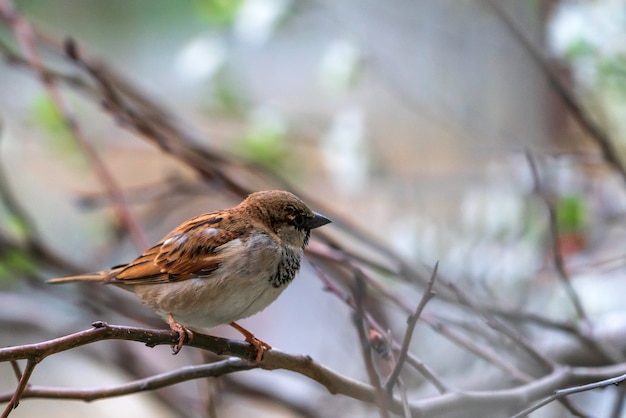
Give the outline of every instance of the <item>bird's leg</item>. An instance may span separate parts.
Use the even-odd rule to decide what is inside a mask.
[[[259,339],[254,336],[251,332],[237,324],[236,322],[231,322],[230,325],[238,331],[245,337],[245,341],[254,346],[257,350],[257,355],[255,359],[255,363],[260,363],[262,359],[264,348],[269,350],[273,348],[270,345]]]
[[[184,344],[185,340],[185,336],[187,336],[190,343],[193,338],[193,332],[177,322],[175,320],[171,312],[168,315],[168,323],[171,329],[171,330],[175,331],[178,335],[178,341],[177,345],[172,345],[172,352],[175,356],[182,348]]]

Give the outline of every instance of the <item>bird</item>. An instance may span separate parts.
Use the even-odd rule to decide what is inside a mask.
[[[50,279],[49,284],[62,284],[76,282],[96,282],[113,285],[134,293],[140,301],[161,316],[178,335],[177,345],[171,347],[174,355],[182,349],[186,338],[191,341],[194,330],[211,328],[227,323],[240,332],[257,350],[256,363],[261,362],[264,350],[272,347],[235,322],[259,312],[275,301],[296,276],[312,230],[332,222],[326,217],[313,211],[300,199],[290,192],[279,190],[268,190],[251,193],[237,206],[200,215],[183,222],[155,245],[131,262],[98,272]]]

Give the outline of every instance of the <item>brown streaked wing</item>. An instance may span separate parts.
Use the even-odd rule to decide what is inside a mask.
[[[116,276],[114,282],[126,285],[154,284],[181,281],[207,275],[218,268],[221,260],[221,255],[215,251],[221,246],[236,238],[237,234],[231,231],[209,227],[182,230],[178,229],[169,234],[163,241],[148,250],[142,255],[122,269]]]

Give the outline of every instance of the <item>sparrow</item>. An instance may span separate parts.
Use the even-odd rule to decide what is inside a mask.
[[[256,362],[261,362],[264,349],[271,349],[270,345],[258,339],[251,332],[234,322],[259,312],[276,300],[294,278],[299,269],[304,250],[309,241],[311,230],[330,223],[329,219],[313,211],[299,198],[287,191],[271,190],[252,193],[237,206],[200,215],[186,221],[172,231],[156,244],[130,263],[113,267],[109,270],[74,276],[55,278],[47,282],[53,284],[76,282],[99,282],[113,285],[132,292],[146,305],[167,321],[171,329],[178,334],[178,344],[172,347],[174,355],[181,350],[186,337],[191,341],[194,330],[228,324],[239,331],[257,350]]]

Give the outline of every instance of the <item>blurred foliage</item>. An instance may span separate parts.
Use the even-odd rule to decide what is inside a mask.
[[[30,226],[26,220],[19,216],[11,214],[7,214],[2,217],[1,223],[5,230],[12,236],[19,240],[24,240],[33,233]]]
[[[601,60],[598,66],[598,75],[600,87],[612,92],[617,93],[626,98],[626,55],[616,55],[608,59]]]
[[[286,123],[281,115],[272,109],[266,108],[260,108],[252,111],[249,124],[248,131],[238,143],[236,151],[242,156],[255,162],[273,171],[284,169],[286,156],[288,155],[286,134],[287,130]]]
[[[0,283],[8,283],[16,280],[20,274],[34,274],[38,271],[38,267],[32,257],[22,250],[13,247],[1,248],[0,246]]]
[[[51,141],[55,148],[65,153],[73,153],[78,150],[78,146],[74,140],[56,105],[47,94],[42,93],[37,96],[32,105],[32,113],[35,121],[45,132],[49,134]]]
[[[557,225],[561,233],[577,232],[582,230],[586,226],[587,212],[584,199],[582,196],[567,196],[559,199],[556,207]]]
[[[590,42],[583,38],[580,38],[571,42],[567,48],[565,58],[570,61],[592,55],[595,51],[593,46]]]
[[[195,5],[195,11],[197,16],[201,19],[213,25],[224,27],[231,26],[237,17],[240,8],[243,2],[242,0],[196,0]]]
[[[241,115],[245,113],[249,106],[244,90],[240,82],[234,79],[230,70],[225,66],[219,71],[213,79],[212,103],[213,107],[211,110],[226,115]]]

